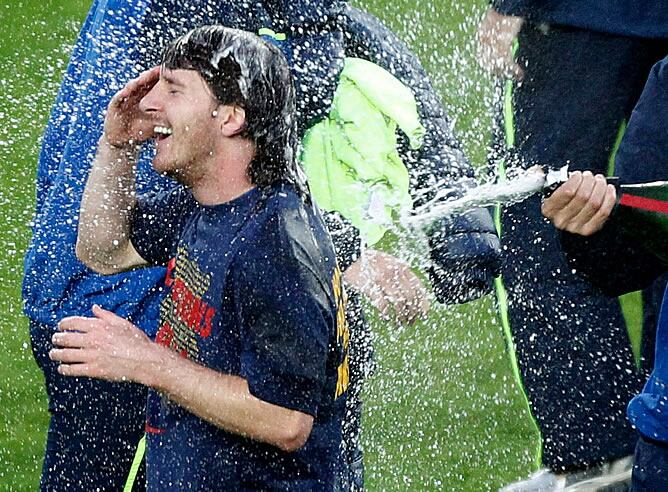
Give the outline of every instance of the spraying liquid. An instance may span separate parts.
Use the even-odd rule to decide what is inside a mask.
[[[406,228],[424,229],[437,220],[447,217],[454,216],[476,208],[491,206],[499,203],[510,204],[519,202],[539,192],[556,184],[562,183],[568,179],[568,165],[558,170],[546,172],[540,165],[528,169],[514,179],[503,182],[483,185],[470,189],[463,197],[435,204],[428,204],[417,209],[413,213],[402,218],[401,222]]]

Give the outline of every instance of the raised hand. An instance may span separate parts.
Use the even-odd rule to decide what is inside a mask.
[[[479,43],[478,60],[481,66],[489,72],[500,77],[514,78],[520,80],[523,76],[523,69],[514,61],[512,50],[513,43],[523,24],[524,19],[520,17],[501,15],[492,8],[489,8],[478,29],[477,35]]]
[[[141,110],[139,106],[140,102],[159,80],[160,72],[160,67],[158,66],[140,74],[137,78],[132,80],[122,89],[114,95],[107,109],[104,126],[104,135],[108,143],[114,147],[126,147],[140,143],[150,138],[155,134],[153,130],[155,123],[151,115]]]

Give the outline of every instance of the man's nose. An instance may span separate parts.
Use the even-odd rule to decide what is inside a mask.
[[[150,113],[154,113],[160,111],[160,101],[161,99],[158,95],[158,83],[140,100],[139,107],[143,112]]]

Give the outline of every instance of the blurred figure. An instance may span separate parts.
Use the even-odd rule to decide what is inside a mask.
[[[639,96],[652,65],[668,53],[668,4],[659,0],[641,4],[631,1],[580,2],[568,0],[531,1],[494,0],[478,31],[481,64],[505,81],[498,139],[491,155],[500,162],[499,176],[514,166],[528,167],[535,164],[558,167],[568,163],[571,169],[605,174],[632,109]],[[653,333],[664,281],[644,293],[643,306],[645,315],[641,367],[636,367],[619,301],[602,296],[596,288],[573,273],[561,256],[556,234],[540,213],[540,196],[502,209],[499,225],[505,256],[501,273],[508,302],[507,336],[512,336],[524,389],[543,441],[538,457],[540,464],[558,474],[569,474],[566,484],[605,470],[585,470],[623,458],[633,451],[634,433],[623,416],[627,400],[639,390],[652,362]],[[531,490],[531,483],[517,485],[523,490]]]
[[[603,176],[586,171],[574,173],[542,206],[543,214],[562,230],[561,242],[569,260],[569,265],[587,278],[607,295],[614,296],[645,287],[668,270],[664,248],[657,249],[643,240],[665,232],[656,227],[641,234],[631,232],[639,227],[629,223],[633,216],[627,212],[625,217],[614,208],[617,197],[614,186],[607,184]],[[668,490],[668,418],[664,410],[668,397],[665,382],[668,378],[666,363],[668,344],[668,298],[665,294],[656,332],[655,364],[650,377],[641,392],[632,399],[628,407],[628,417],[640,435],[635,452],[631,490],[635,492]],[[665,122],[668,111],[668,57],[654,66],[638,103],[633,112],[616,157],[615,174],[622,184],[664,181],[668,179],[668,139],[665,132]],[[665,212],[653,214],[652,220],[665,220]],[[638,207],[648,206],[639,202]]]

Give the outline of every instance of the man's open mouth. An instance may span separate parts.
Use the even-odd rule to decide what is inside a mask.
[[[155,126],[154,128],[154,132],[156,135],[156,140],[158,141],[162,141],[166,139],[170,136],[172,135],[172,129],[168,127],[162,126]]]

